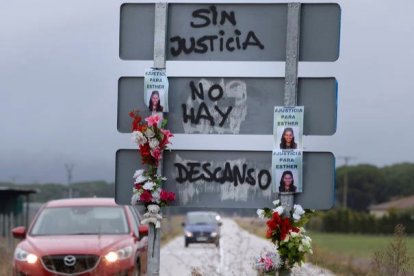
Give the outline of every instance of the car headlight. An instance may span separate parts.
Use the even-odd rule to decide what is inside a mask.
[[[216,232],[211,232],[210,236],[213,237],[215,237],[219,234]]]
[[[188,237],[193,237],[193,233],[188,231],[185,231],[185,235]]]
[[[38,257],[34,254],[28,252],[18,247],[16,247],[14,254],[14,258],[19,261],[26,262],[30,264],[33,264],[37,262]]]
[[[106,262],[107,261],[111,263],[115,262],[119,260],[127,259],[127,258],[131,257],[132,253],[132,246],[128,246],[126,247],[115,251],[111,251],[105,255]]]

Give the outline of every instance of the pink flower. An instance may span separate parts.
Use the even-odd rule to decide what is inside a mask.
[[[165,129],[161,129],[161,131],[164,135],[165,136],[168,138],[173,137],[173,135],[169,130]]]
[[[273,267],[273,263],[271,258],[267,257],[265,257],[264,260],[265,268],[267,271],[272,269]]]
[[[157,160],[155,161],[159,161],[161,158],[161,151],[157,146],[155,149],[151,150],[151,155]]]
[[[161,117],[157,114],[155,114],[146,118],[145,119],[145,120],[147,123],[149,127],[154,126],[158,126],[158,124],[161,119]]]

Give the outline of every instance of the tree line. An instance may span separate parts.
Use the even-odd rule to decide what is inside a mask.
[[[343,196],[345,179],[348,179],[347,207],[354,210],[361,211],[367,211],[370,205],[374,205],[407,196],[414,195],[414,163],[401,163],[380,168],[372,165],[364,164],[352,166],[343,166],[336,169],[336,203],[337,207],[343,206]]]
[[[19,189],[24,189],[37,190],[37,193],[30,195],[30,202],[44,202],[55,199],[68,198],[70,195],[70,189],[73,197],[114,197],[115,193],[115,184],[102,181],[89,181],[87,182],[81,182],[73,183],[69,185],[63,185],[58,183],[32,184],[19,184],[5,183],[7,182],[0,183],[0,187],[9,187]]]
[[[380,168],[373,165],[365,164],[350,166],[342,166],[337,168],[336,173],[336,207],[343,207],[343,198],[344,184],[346,177],[348,182],[347,203],[348,208],[358,211],[367,211],[370,205],[382,203],[396,198],[414,195],[414,163],[402,163]],[[115,193],[115,184],[104,181],[90,181],[86,182],[79,182],[68,185],[63,185],[59,183],[31,184],[16,184],[0,182],[0,186],[12,187],[28,189],[35,189],[39,192],[31,196],[31,202],[45,202],[49,200],[69,197],[69,188],[72,188],[72,195],[76,197],[114,197]],[[306,190],[306,182],[304,187]]]

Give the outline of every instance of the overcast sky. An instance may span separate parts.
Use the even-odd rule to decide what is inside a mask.
[[[114,181],[115,152],[118,148],[133,147],[127,134],[118,134],[116,123],[118,78],[122,76],[142,76],[144,69],[151,66],[151,62],[122,61],[119,57],[119,12],[122,1],[55,1],[51,0],[9,1],[2,0],[0,7],[0,181],[14,181],[18,183],[47,182],[66,182],[65,164],[75,164],[73,181],[98,180]],[[414,21],[412,17],[414,2],[409,0],[390,1],[386,0],[347,0],[339,2],[342,12],[340,58],[333,63],[311,65],[307,64],[301,65],[299,73],[304,76],[335,76],[338,81],[338,124],[336,134],[328,139],[328,147],[338,156],[352,156],[351,164],[368,163],[381,166],[402,162],[414,162],[414,110],[412,106],[414,99],[412,68],[414,63]],[[171,64],[172,74],[180,75],[179,69],[190,72],[186,64]],[[274,63],[275,73],[283,73],[283,63]],[[339,158],[336,165],[343,165],[343,160]]]

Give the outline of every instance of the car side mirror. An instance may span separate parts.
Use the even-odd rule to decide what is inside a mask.
[[[222,226],[222,222],[218,222],[218,226],[222,227],[220,226]]]
[[[26,228],[23,226],[18,226],[20,227],[13,228],[12,231],[13,237],[17,239],[24,239],[26,236]]]
[[[140,237],[148,236],[148,233],[149,229],[148,225],[139,225],[139,229],[138,227]]]

